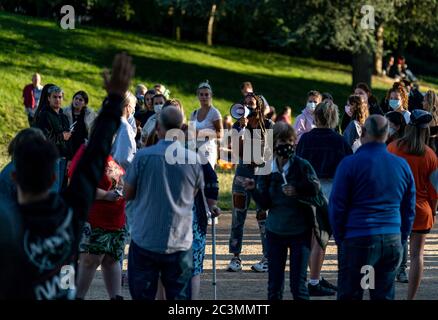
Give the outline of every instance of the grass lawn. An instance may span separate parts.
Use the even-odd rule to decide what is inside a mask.
[[[187,115],[199,105],[195,93],[198,83],[208,79],[214,90],[214,104],[223,114],[227,114],[232,103],[240,99],[239,84],[244,81],[252,81],[257,91],[261,93],[280,111],[285,105],[291,106],[295,115],[299,114],[305,102],[307,92],[312,89],[331,92],[341,107],[350,93],[351,67],[341,64],[287,56],[274,53],[265,53],[221,46],[210,47],[197,43],[179,42],[147,35],[99,28],[77,26],[76,30],[62,30],[56,22],[0,12],[0,114],[0,169],[8,160],[5,151],[7,145],[16,132],[27,126],[27,120],[23,110],[21,93],[24,85],[30,83],[31,75],[35,72],[41,72],[43,83],[55,83],[64,89],[66,98],[65,105],[69,103],[75,91],[84,90],[89,94],[90,100],[89,105],[98,109],[105,94],[102,84],[101,72],[103,68],[111,66],[112,59],[115,53],[124,50],[132,56],[136,65],[136,76],[133,84],[144,83],[149,87],[158,82],[164,83],[170,90],[172,96],[181,99]],[[220,172],[221,194],[220,203],[223,208],[230,208],[230,193],[232,172]],[[379,78],[373,78],[373,90],[380,99],[391,85],[390,81]],[[431,88],[438,90],[438,79],[429,78],[422,85],[422,89]]]

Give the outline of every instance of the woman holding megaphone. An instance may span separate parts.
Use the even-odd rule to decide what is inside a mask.
[[[229,242],[229,251],[234,254],[228,266],[228,271],[236,272],[242,270],[242,265],[240,255],[242,247],[243,231],[244,224],[251,199],[251,193],[246,191],[242,184],[245,178],[254,178],[255,170],[257,166],[254,162],[248,163],[244,162],[244,152],[251,152],[252,148],[245,150],[244,137],[249,137],[252,141],[261,139],[263,146],[266,136],[267,130],[273,128],[273,122],[265,118],[264,113],[264,103],[261,97],[253,93],[248,93],[245,97],[243,105],[237,104],[232,106],[230,111],[232,116],[237,119],[233,127],[240,133],[239,142],[239,161],[236,170],[232,188],[233,196],[232,224]],[[256,216],[259,226],[263,250],[263,256],[261,261],[252,266],[252,270],[259,272],[267,272],[268,268],[266,242],[265,229],[266,212],[257,206],[256,212]]]

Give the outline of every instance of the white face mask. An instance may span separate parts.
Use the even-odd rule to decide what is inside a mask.
[[[309,102],[306,105],[306,107],[312,114],[316,108],[316,103],[314,102]]]
[[[389,136],[393,136],[397,131],[395,128],[391,127],[389,127]]]
[[[158,104],[154,105],[154,112],[156,113],[160,113],[162,109],[163,105],[164,104]]]
[[[401,101],[397,99],[390,99],[389,101],[389,105],[393,110],[397,110],[400,106],[401,105]]]

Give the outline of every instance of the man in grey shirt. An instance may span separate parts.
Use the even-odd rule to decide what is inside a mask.
[[[131,239],[128,262],[128,275],[130,292],[133,299],[143,299],[154,300],[157,289],[158,279],[160,275],[166,291],[167,300],[182,299],[188,299],[187,289],[191,280],[193,259],[191,247],[193,238],[192,225],[193,220],[192,210],[196,191],[203,188],[203,176],[201,164],[196,154],[184,148],[177,142],[165,140],[166,134],[169,130],[180,128],[184,117],[178,108],[170,106],[162,110],[158,122],[157,129],[159,140],[157,144],[141,150],[136,154],[125,179],[124,195],[126,199],[132,201],[132,216],[130,217]]]

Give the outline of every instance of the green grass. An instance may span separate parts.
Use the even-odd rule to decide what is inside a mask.
[[[21,93],[25,84],[29,83],[32,73],[41,72],[44,83],[55,83],[64,89],[67,105],[75,91],[84,90],[89,94],[91,107],[98,108],[105,94],[102,85],[101,71],[105,67],[110,67],[114,53],[124,50],[133,56],[136,67],[136,76],[132,84],[144,83],[150,86],[158,82],[164,83],[170,90],[172,96],[181,99],[187,114],[199,105],[195,94],[197,83],[209,79],[214,91],[214,105],[224,114],[228,113],[232,103],[240,99],[239,84],[244,81],[252,81],[257,91],[265,95],[270,103],[280,109],[286,105],[292,106],[294,114],[298,114],[303,106],[306,92],[312,89],[331,92],[341,107],[350,92],[351,70],[350,66],[310,59],[291,57],[274,53],[266,53],[227,47],[210,47],[197,43],[178,42],[142,34],[79,26],[74,30],[64,30],[51,21],[0,12],[0,98],[0,169],[8,160],[5,154],[7,144],[17,131],[27,126],[27,120],[23,111]],[[220,172],[221,199],[220,203],[223,208],[230,208],[231,172]],[[372,84],[375,93],[380,99],[391,83],[375,77]],[[428,87],[438,90],[438,79],[428,78],[429,83],[422,83],[422,90]]]

